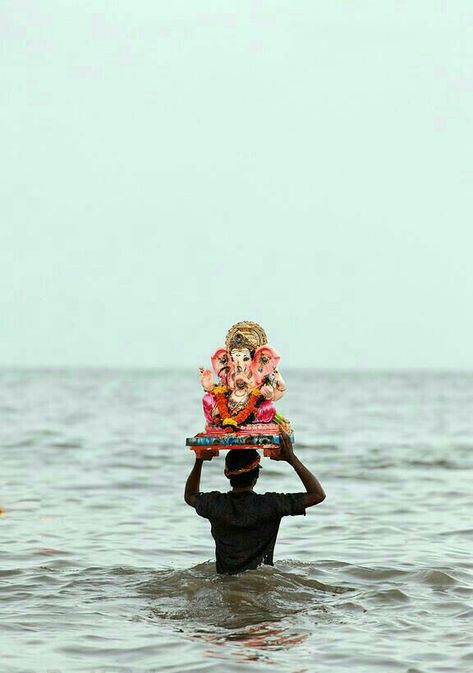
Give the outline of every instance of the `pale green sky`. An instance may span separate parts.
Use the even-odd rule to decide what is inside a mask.
[[[281,366],[354,367],[473,367],[473,196],[473,5],[470,1],[304,0],[269,1],[115,0],[3,0],[0,6],[1,74],[0,365],[198,366],[206,363],[232,323],[246,318],[260,322],[281,354]]]

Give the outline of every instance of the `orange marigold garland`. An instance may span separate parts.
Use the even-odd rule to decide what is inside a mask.
[[[228,390],[226,386],[214,386],[213,391],[212,391],[215,396],[222,426],[230,432],[239,425],[245,422],[254,411],[259,397],[260,397],[260,391],[257,387],[252,390],[248,401],[244,408],[239,413],[234,416],[232,416],[228,408],[226,394]]]

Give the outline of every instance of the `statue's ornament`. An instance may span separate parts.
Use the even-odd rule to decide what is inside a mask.
[[[259,347],[268,343],[266,333],[260,325],[254,322],[244,321],[235,324],[228,330],[225,343],[228,351],[230,351],[234,348],[241,348],[245,347],[254,351]]]

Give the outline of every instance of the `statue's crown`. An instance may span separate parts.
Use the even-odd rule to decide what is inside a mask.
[[[244,321],[234,324],[229,330],[226,337],[226,346],[227,350],[246,348],[253,352],[262,345],[267,344],[267,340],[266,333],[260,325],[254,322],[248,321]]]

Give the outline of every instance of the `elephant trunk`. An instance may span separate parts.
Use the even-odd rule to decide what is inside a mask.
[[[243,390],[253,388],[254,384],[252,377],[247,375],[244,371],[240,372],[236,372],[231,375],[232,383],[232,389]]]

